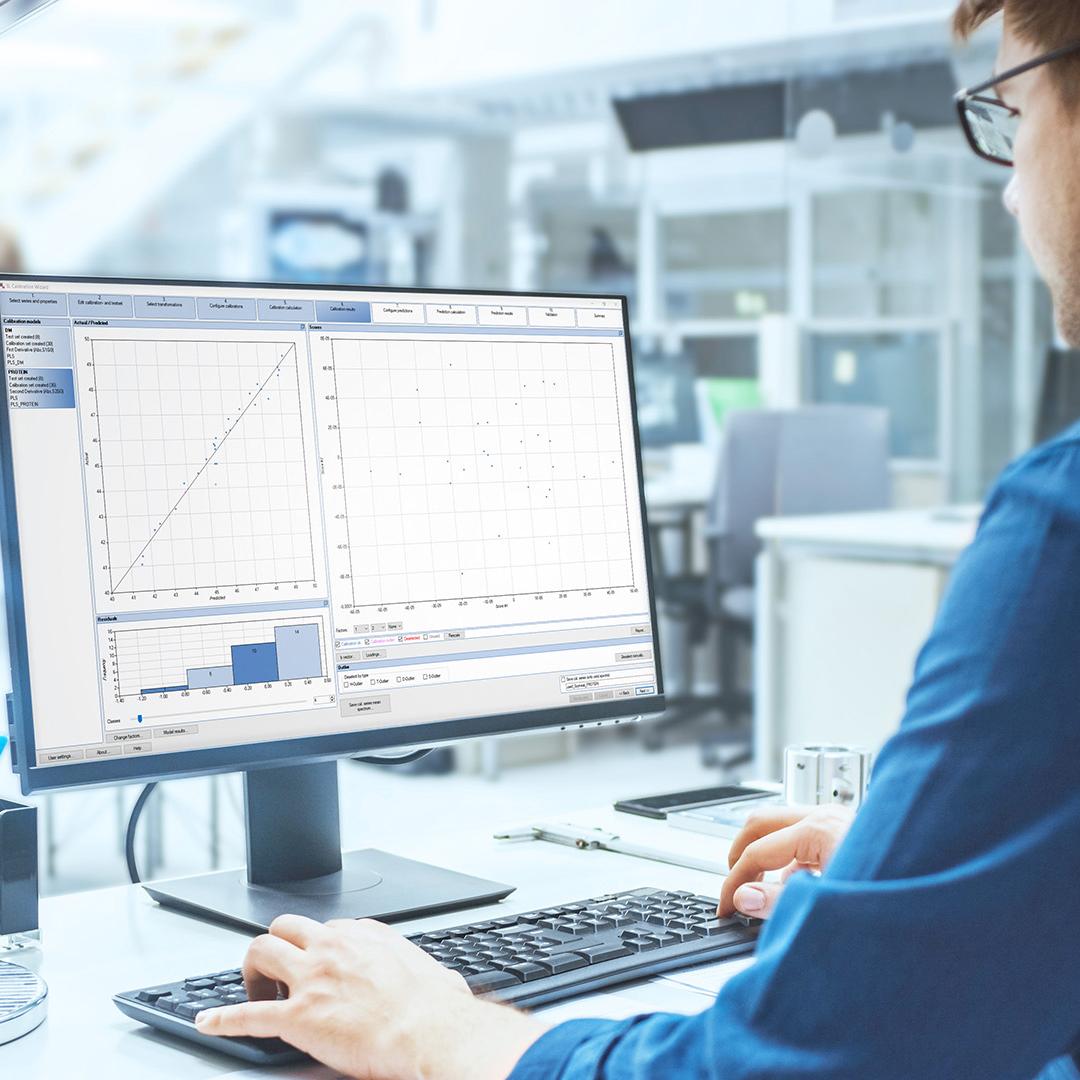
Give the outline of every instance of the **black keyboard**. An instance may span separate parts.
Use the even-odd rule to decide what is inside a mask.
[[[760,923],[742,916],[721,920],[716,917],[717,899],[692,894],[644,888],[551,908],[410,936],[410,940],[446,966],[461,973],[475,994],[519,1006],[535,1006],[583,995],[606,987],[753,951]],[[257,1064],[287,1063],[305,1056],[280,1040],[212,1037],[198,1033],[193,1019],[201,1010],[247,1001],[239,968],[114,995],[114,1003],[128,1016],[165,1031]]]

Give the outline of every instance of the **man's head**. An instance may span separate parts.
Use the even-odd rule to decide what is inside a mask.
[[[1080,61],[1077,54],[1034,69],[998,85],[995,90],[1007,105],[1018,111],[1020,120],[1014,148],[1015,172],[1004,197],[1009,210],[1017,216],[1025,242],[1053,295],[1060,332],[1071,345],[1080,346],[1080,168]],[[954,30],[964,40],[978,27],[999,13],[1004,13],[1004,31],[996,70],[1004,72],[1059,47],[1080,41],[1080,4],[1075,0],[962,0],[954,18]]]
[[[22,272],[22,261],[14,237],[0,226],[0,272]]]

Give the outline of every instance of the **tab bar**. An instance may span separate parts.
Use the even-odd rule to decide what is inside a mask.
[[[401,303],[372,303],[373,321],[377,323],[423,324],[425,320],[423,304]]]
[[[523,307],[511,307],[483,305],[478,308],[478,322],[482,325],[497,325],[524,326],[528,325],[527,310]]]
[[[444,303],[446,304],[426,304],[426,318],[428,323],[449,325],[454,324],[464,324],[475,325],[477,321],[475,306]]]
[[[528,312],[530,326],[548,326],[571,327],[576,325],[574,309],[549,307],[545,308],[530,307]]]
[[[67,295],[61,293],[21,292],[0,292],[0,314],[5,315],[65,316],[68,312]]]
[[[371,323],[371,304],[365,301],[346,301],[334,300],[332,301],[316,301],[316,313],[318,321],[333,322]]]
[[[299,299],[274,298],[257,300],[259,319],[271,321],[315,321],[315,306],[313,301]]]
[[[135,295],[134,300],[135,317],[142,319],[165,319],[169,318],[186,319],[197,319],[196,304],[194,297],[152,296],[143,296]]]
[[[255,320],[257,315],[256,308],[256,301],[252,298],[206,298],[200,297],[197,301],[197,311],[200,319],[236,319]]]

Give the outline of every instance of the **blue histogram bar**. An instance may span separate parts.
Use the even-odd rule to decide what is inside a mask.
[[[190,688],[186,685],[169,686],[154,688],[147,688],[141,689],[140,693],[144,695],[159,694],[183,691]]]
[[[277,648],[273,641],[248,645],[231,645],[232,669],[235,686],[264,682],[274,682],[279,680]]]
[[[318,623],[280,626],[275,628],[275,641],[279,679],[284,680],[318,678],[323,674]]]
[[[187,672],[189,689],[202,689],[229,686],[234,684],[233,672],[231,666],[224,665],[214,667],[190,668]]]

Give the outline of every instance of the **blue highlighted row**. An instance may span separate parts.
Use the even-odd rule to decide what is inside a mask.
[[[145,695],[321,677],[323,673],[318,623],[274,627],[274,641],[230,646],[230,664],[187,669],[187,682],[183,684],[141,689],[140,693]]]

